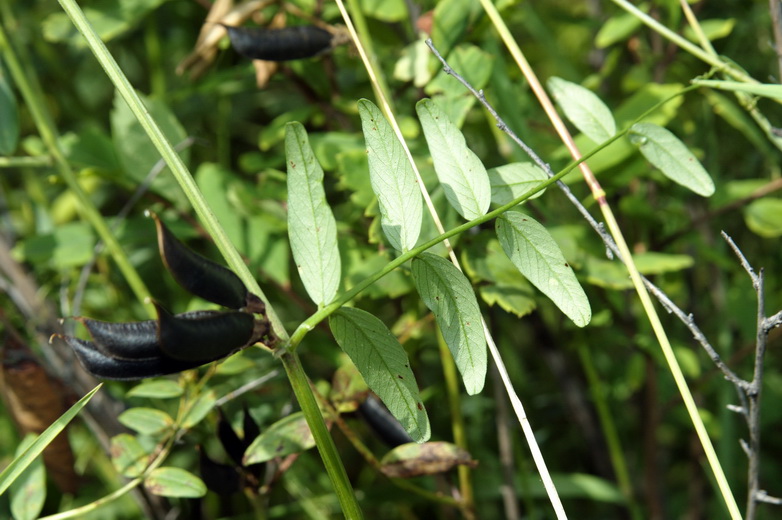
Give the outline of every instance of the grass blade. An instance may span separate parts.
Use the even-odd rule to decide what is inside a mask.
[[[102,382],[83,397],[35,439],[35,440],[22,455],[14,459],[0,474],[0,495],[2,495],[7,489],[32,462],[66,426],[90,400],[102,386]]]

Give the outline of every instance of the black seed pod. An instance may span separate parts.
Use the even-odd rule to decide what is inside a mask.
[[[183,244],[170,232],[156,215],[152,214],[157,226],[158,242],[161,257],[172,276],[187,291],[206,300],[228,308],[237,309],[245,307],[248,297],[248,291],[237,275],[228,269],[196,253]]]
[[[74,318],[85,326],[98,350],[107,356],[122,359],[142,359],[159,357],[162,355],[159,345],[158,320],[149,320],[138,322],[124,322],[118,323],[101,321],[83,317]],[[218,311],[193,311],[176,315],[178,318],[191,320],[214,316],[221,313]]]
[[[332,46],[333,35],[329,31],[313,25],[304,25],[274,29],[250,28],[224,26],[228,32],[233,48],[240,54],[248,58],[272,61],[283,61],[300,59],[316,56],[329,50]]]
[[[123,359],[142,359],[160,357],[160,350],[158,345],[157,322],[153,320],[125,323],[113,323],[80,317],[75,319],[82,323],[87,329],[94,343],[100,352],[111,357]]]
[[[390,447],[394,447],[408,443],[413,442],[412,438],[393,415],[388,410],[379,399],[370,394],[364,402],[359,405],[359,411],[361,415],[378,437]]]
[[[222,496],[228,496],[241,490],[242,486],[242,478],[240,473],[235,466],[219,463],[212,460],[205,452],[203,446],[199,446],[199,451],[200,455],[199,462],[201,477],[208,489]]]
[[[97,378],[124,381],[136,380],[160,376],[179,372],[198,367],[200,363],[178,361],[162,357],[132,360],[115,358],[104,355],[95,345],[90,342],[67,336],[60,336],[74,351],[85,369]]]
[[[175,360],[198,362],[202,364],[220,359],[249,344],[254,334],[254,319],[252,315],[244,312],[221,312],[196,319],[184,319],[170,314],[158,305],[158,336],[160,348],[164,355]]]

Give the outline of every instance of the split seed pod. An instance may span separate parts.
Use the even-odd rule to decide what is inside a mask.
[[[251,28],[224,26],[228,32],[233,48],[240,54],[248,58],[269,61],[283,61],[314,57],[331,49],[335,43],[335,38],[333,34],[326,30],[313,25],[304,25],[275,29]]]
[[[244,285],[237,275],[228,269],[196,253],[179,241],[166,227],[156,214],[151,214],[157,226],[158,242],[161,257],[172,276],[187,291],[208,301],[233,309],[239,309],[247,305],[249,293]]]

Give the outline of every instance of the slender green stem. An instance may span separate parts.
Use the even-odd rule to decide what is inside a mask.
[[[42,517],[38,520],[62,520],[70,518],[78,518],[89,513],[93,512],[102,506],[115,500],[123,496],[142,483],[143,479],[139,477],[130,481],[122,487],[107,495],[97,500],[83,506],[60,513],[48,516]]]
[[[634,520],[641,520],[643,517],[637,502],[634,497],[633,489],[619,435],[607,403],[603,386],[593,362],[590,349],[583,344],[578,347],[578,352],[587,380],[590,392],[607,444],[612,464],[620,490],[625,497],[631,516]]]
[[[26,73],[12,48],[2,23],[0,25],[0,46],[5,61],[17,87],[22,95],[38,130],[60,175],[70,190],[77,198],[79,212],[93,227],[104,243],[137,298],[143,303],[149,300],[151,294],[130,261],[106,222],[78,181],[60,146],[58,133],[52,118],[47,109],[42,90],[34,75]],[[145,303],[150,314],[154,316],[154,307],[149,303]]]
[[[362,519],[363,515],[352,489],[346,472],[331,436],[326,426],[321,413],[299,359],[297,353],[288,351],[282,354],[281,359],[286,371],[297,399],[304,413],[322,459],[333,484],[344,515],[349,519]]]
[[[671,41],[689,53],[737,80],[755,84],[760,83],[750,76],[719,57],[704,50],[668,28],[626,0],[611,0],[617,5],[637,18],[643,23],[658,33]]]
[[[36,156],[32,157],[0,157],[0,168],[43,167],[48,167],[52,166],[52,160],[50,156]]]
[[[465,451],[469,452],[464,421],[462,417],[459,387],[459,379],[455,362],[447,344],[444,339],[439,328],[437,328],[437,339],[444,376],[454,440],[454,444]],[[458,471],[460,490],[463,502],[463,512],[465,517],[473,518],[475,505],[470,466],[460,465]]]

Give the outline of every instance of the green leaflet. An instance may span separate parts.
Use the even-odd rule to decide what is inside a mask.
[[[154,494],[162,496],[173,497],[198,498],[206,494],[207,489],[203,481],[198,477],[183,469],[172,467],[159,467],[152,471],[149,476],[145,479],[144,484],[145,488]]]
[[[333,314],[329,320],[331,330],[340,347],[346,352],[361,374],[370,389],[373,390],[416,442],[425,442],[431,435],[429,420],[420,398],[417,386],[406,352],[396,338],[378,318],[364,311],[353,308],[342,308]]]
[[[524,194],[535,187],[548,178],[545,172],[532,162],[516,162],[489,169],[488,174],[491,187],[491,199],[494,204],[504,205]],[[538,198],[546,190],[542,190],[533,195],[530,199]]]
[[[243,460],[244,465],[249,465],[268,461],[276,457],[282,457],[294,453],[300,453],[315,446],[315,442],[303,412],[296,412],[276,422],[264,430],[259,436],[255,438],[245,452]]]
[[[478,304],[470,283],[461,271],[447,260],[431,253],[423,253],[412,260],[412,271],[413,279],[420,296],[426,305],[433,313],[460,372],[468,394],[474,395],[480,392],[484,385],[487,367],[487,348]]]
[[[681,141],[672,133],[663,127],[650,123],[637,123],[631,127],[629,135],[631,142],[637,146],[646,159],[656,167],[667,177],[677,183],[688,188],[698,194],[706,197],[714,194],[715,188],[712,179],[697,159]]]
[[[84,396],[50,426],[36,438],[34,442],[19,456],[15,457],[13,461],[0,472],[0,495],[2,495],[7,489],[44,449],[65,427],[91,399],[98,390],[102,387],[102,382]]]
[[[608,107],[590,90],[582,86],[557,77],[551,77],[548,81],[548,87],[552,94],[570,122],[589,138],[597,143],[604,142],[616,133],[616,125],[612,114]]]
[[[311,148],[305,129],[301,124],[294,122],[286,124],[286,134],[285,143],[287,163],[288,211],[288,233],[295,262],[305,288],[314,302],[321,306],[331,301],[336,294],[339,284],[341,267],[337,241],[336,223],[332,212],[326,200],[323,185],[324,173]]]
[[[131,429],[143,434],[154,435],[162,432],[173,426],[174,421],[167,413],[157,409],[142,407],[135,407],[122,412],[118,417],[119,422]]]
[[[467,146],[463,135],[431,99],[423,99],[417,103],[416,108],[434,164],[436,174],[443,187],[447,200],[465,219],[472,220],[486,214],[491,202],[491,187],[486,169],[478,157]]]
[[[421,229],[423,205],[419,186],[414,173],[401,144],[378,107],[368,100],[362,99],[358,103],[367,150],[371,185],[379,204],[382,228],[391,245],[399,251],[404,252],[415,247]]]
[[[527,215],[514,211],[509,211],[496,220],[497,235],[505,253],[524,276],[559,307],[577,326],[582,327],[588,324],[591,318],[591,308],[584,292],[553,238],[543,226]]]

